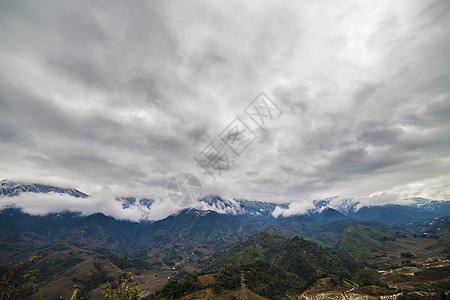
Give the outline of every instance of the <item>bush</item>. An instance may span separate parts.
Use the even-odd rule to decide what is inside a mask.
[[[24,262],[16,264],[9,270],[3,274],[0,284],[0,300],[9,299],[24,298],[30,295],[34,291],[33,284],[39,273],[39,270],[35,270],[31,269],[33,264],[42,257],[40,256],[32,256],[30,259]]]
[[[114,282],[112,289],[108,281],[105,289],[103,292],[103,296],[105,300],[140,300],[139,290],[141,289],[137,286],[133,286],[127,285],[123,281],[120,285],[118,282]],[[124,279],[126,281],[130,281],[132,277],[132,273],[127,273]],[[116,291],[112,290],[116,288]]]
[[[410,259],[415,257],[412,253],[408,252],[402,252],[401,255],[402,258],[405,258]]]
[[[357,277],[356,280],[357,281],[359,285],[364,286],[375,285],[382,286],[386,286],[386,283],[382,280],[381,276],[378,272],[374,270],[369,268],[364,268]]]

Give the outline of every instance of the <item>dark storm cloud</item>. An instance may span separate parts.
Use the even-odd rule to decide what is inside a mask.
[[[108,185],[100,199],[115,195],[138,195],[165,198],[167,179],[180,172],[194,172],[201,178],[206,192],[215,192],[234,197],[283,202],[300,202],[322,197],[338,195],[383,202],[413,196],[449,199],[448,172],[444,168],[449,162],[450,101],[449,97],[450,5],[449,1],[382,1],[376,5],[356,1],[332,2],[264,2],[257,5],[240,1],[142,2],[100,1],[1,1],[0,6],[0,162],[0,175],[5,178],[76,186],[91,194]],[[259,136],[239,157],[230,157],[230,169],[222,174],[214,184],[209,184],[203,170],[197,167],[193,158],[222,132],[236,116],[243,117]],[[243,109],[263,90],[280,106],[284,114],[263,132],[244,115]],[[306,202],[292,207],[300,212],[308,207]]]

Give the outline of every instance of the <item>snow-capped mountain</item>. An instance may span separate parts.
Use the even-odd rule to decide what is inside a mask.
[[[442,214],[443,215],[450,215],[450,201],[437,200],[433,200],[424,198],[417,197],[406,199],[414,201],[408,206],[418,208],[432,212],[438,212]]]
[[[361,207],[360,203],[351,198],[331,197],[313,201],[313,207],[306,210],[296,210],[295,205],[274,203],[221,197],[220,195],[207,195],[197,200],[193,208],[199,211],[213,211],[220,214],[226,215],[241,216],[247,218],[259,218],[270,219],[274,217],[274,211],[279,210],[284,212],[280,214],[275,214],[276,217],[281,218],[300,214],[319,223],[325,223],[350,218],[358,220],[363,220],[392,223],[402,223],[411,222],[450,215],[450,201],[440,201],[422,198],[415,198],[405,199],[407,204],[403,205],[393,204]],[[29,183],[21,183],[2,180],[0,187],[0,198],[8,199],[26,192],[28,198],[36,193],[36,199],[42,199],[42,195],[49,194],[69,195],[75,198],[88,198],[88,195],[74,188],[65,188],[48,185]],[[128,217],[131,211],[135,214],[142,212],[143,220],[152,211],[155,201],[148,198],[124,197],[116,197],[115,200],[121,203],[121,207]],[[101,208],[93,206],[93,210]],[[9,207],[10,203],[2,206]]]
[[[284,204],[278,204],[266,202],[254,201],[242,199],[224,198],[218,195],[208,195],[198,199],[198,208],[205,210],[211,210],[220,213],[224,214],[243,215],[247,215],[257,217],[270,217],[272,213],[277,206],[281,206],[287,209],[288,205]]]
[[[331,197],[323,199],[318,200],[314,200],[313,203],[315,207],[309,212],[310,214],[324,211],[326,209],[333,209],[345,215],[346,215],[357,210],[357,206],[360,202],[356,202],[353,198],[343,198],[335,196],[336,197]]]
[[[39,184],[21,183],[3,180],[0,186],[0,196],[4,196],[11,197],[20,195],[22,193],[38,193],[38,194],[54,192],[54,193],[65,194],[78,198],[87,198],[88,195],[76,189],[72,188],[64,188],[47,185]]]
[[[0,198],[5,197],[12,197],[19,196],[24,193],[27,193],[27,195],[33,197],[33,194],[36,194],[36,199],[42,199],[43,195],[49,194],[50,198],[55,196],[55,194],[66,195],[76,198],[87,198],[91,196],[74,188],[67,188],[41,184],[31,183],[25,183],[2,180],[0,187]],[[115,200],[121,203],[122,207],[124,210],[135,206],[139,208],[146,208],[150,209],[151,205],[156,201],[146,198],[124,197],[116,197]],[[9,208],[9,205],[5,206]]]

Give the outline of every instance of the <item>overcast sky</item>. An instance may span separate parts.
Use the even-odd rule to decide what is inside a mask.
[[[370,203],[387,203],[414,196],[450,200],[450,76],[450,1],[267,1],[263,2],[237,1],[0,1],[0,179],[43,183],[74,187],[89,194],[107,190],[110,194],[164,199],[169,178],[179,173],[188,172],[195,174],[203,184],[204,194],[216,193],[229,197],[278,202],[303,202],[330,196],[354,197]],[[230,166],[213,183],[193,159],[231,123],[237,116],[255,132],[255,139],[238,157],[229,151]],[[272,120],[264,132],[244,113],[244,109],[261,92],[265,92],[284,114]]]

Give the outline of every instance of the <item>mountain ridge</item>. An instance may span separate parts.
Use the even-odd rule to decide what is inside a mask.
[[[322,224],[349,218],[359,220],[401,224],[411,222],[450,215],[450,201],[426,199],[419,197],[404,199],[408,202],[403,205],[395,204],[364,206],[351,198],[331,197],[312,201],[314,207],[305,212],[294,214],[308,217]],[[237,215],[245,216],[251,219],[258,218],[272,220],[286,217],[282,215],[275,217],[273,212],[277,209],[289,210],[289,204],[282,204],[244,199],[226,198],[213,194],[200,197],[193,208],[205,211],[214,211],[220,214]],[[28,183],[21,183],[3,180],[0,186],[0,206],[2,197],[11,197],[18,196],[23,193],[38,194],[48,194],[52,193],[65,194],[77,198],[87,198],[91,196],[73,188],[66,188],[40,184]],[[120,202],[123,210],[129,209],[135,206],[139,209],[152,209],[155,200],[148,198],[141,198],[117,196],[115,200]]]
[[[34,183],[22,183],[4,180],[2,180],[0,186],[0,196],[6,196],[11,197],[20,195],[22,193],[48,193],[52,192],[62,194],[67,194],[74,197],[79,198],[86,198],[90,196],[74,188],[66,188]]]

